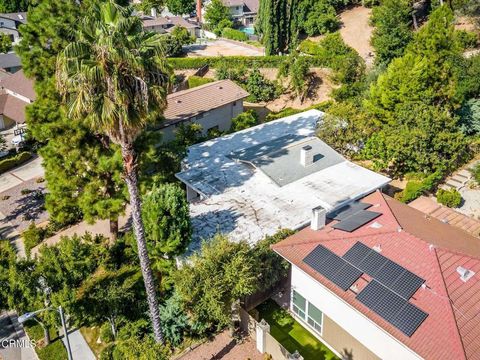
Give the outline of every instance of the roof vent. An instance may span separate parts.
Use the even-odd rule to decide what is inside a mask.
[[[220,90],[224,88],[221,86],[217,86],[217,90],[218,89]]]
[[[460,278],[463,282],[467,282],[469,279],[475,275],[475,272],[472,271],[461,266],[458,266],[456,270],[460,274]]]
[[[300,162],[302,166],[306,167],[313,164],[313,158],[314,158],[313,154],[313,150],[311,146],[309,145],[305,145],[307,146],[303,146],[300,151]]]
[[[375,251],[379,253],[383,252],[382,251],[381,245],[379,244],[378,244],[374,246],[373,249]]]
[[[175,101],[177,104],[180,104],[182,101],[178,99]]]
[[[354,293],[358,293],[358,286],[355,284],[354,284],[350,287],[350,291],[351,289]]]
[[[383,227],[384,226],[380,223],[375,221],[375,222],[370,225],[371,228],[378,229]]]
[[[18,18],[21,20],[25,19],[24,18],[22,14],[18,14]]]

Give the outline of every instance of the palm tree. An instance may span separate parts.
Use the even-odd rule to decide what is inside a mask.
[[[134,149],[134,141],[148,123],[154,121],[165,107],[171,71],[163,57],[158,34],[143,32],[141,21],[138,17],[132,15],[132,8],[117,5],[110,1],[96,6],[88,18],[84,19],[76,41],[68,45],[58,57],[56,74],[57,86],[67,105],[72,121],[85,121],[95,133],[105,133],[112,141],[120,146],[124,165],[124,176],[129,192],[133,226],[138,248],[138,254],[146,290],[151,320],[156,341],[163,343],[163,336],[160,325],[159,309],[156,294],[156,287],[147,251],[144,228],[141,217],[141,204],[138,187],[137,158]]]

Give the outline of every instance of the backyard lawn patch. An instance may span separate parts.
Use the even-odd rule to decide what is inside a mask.
[[[276,304],[273,300],[269,299],[257,307],[261,319],[265,319],[270,326],[270,334],[292,354],[296,349],[303,356],[304,360],[328,360],[339,359],[336,355],[307,330],[286,311]]]

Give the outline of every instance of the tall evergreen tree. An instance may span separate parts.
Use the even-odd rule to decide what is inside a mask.
[[[60,54],[57,61],[57,86],[63,96],[72,117],[88,126],[94,134],[103,134],[120,147],[122,155],[125,181],[129,192],[133,226],[148,302],[155,340],[163,343],[156,289],[146,245],[145,232],[141,216],[141,204],[138,183],[138,162],[134,146],[134,142],[144,128],[161,114],[166,105],[166,99],[171,73],[162,51],[159,40],[159,34],[143,31],[141,20],[132,15],[133,8],[123,8],[110,1],[93,7],[93,11],[80,24],[77,40],[69,44]]]
[[[256,24],[256,31],[261,37],[262,42],[265,47],[265,51],[267,55],[275,55],[281,52],[283,53],[287,51],[292,38],[290,25],[291,11],[291,5],[288,0],[265,0],[260,2],[258,17]]]
[[[381,159],[383,168],[389,166],[394,173],[399,174],[411,171],[444,171],[456,165],[465,156],[466,144],[463,134],[459,130],[454,112],[461,104],[458,94],[458,78],[455,66],[461,56],[461,50],[456,42],[455,31],[453,25],[453,15],[447,6],[442,6],[432,13],[428,22],[416,35],[403,57],[393,60],[385,73],[380,76],[375,84],[371,87],[369,97],[365,104],[366,108],[371,114],[379,129],[368,141],[366,147],[366,154],[375,159]]]
[[[387,65],[394,58],[402,56],[406,47],[413,37],[413,32],[411,28],[412,18],[412,8],[409,1],[405,0],[383,0],[380,6],[374,7],[371,19],[375,26],[371,40],[372,45],[375,49],[377,63]]]
[[[22,40],[16,50],[20,56],[25,74],[36,81],[37,100],[27,108],[27,124],[34,138],[46,145],[40,150],[46,174],[48,193],[46,199],[46,207],[53,221],[62,225],[73,223],[82,218],[91,221],[98,219],[110,219],[112,234],[116,236],[118,225],[118,216],[123,212],[127,200],[125,187],[121,177],[122,162],[118,147],[112,145],[106,136],[92,135],[85,125],[68,117],[55,86],[55,66],[57,54],[75,38],[75,30],[81,17],[88,13],[92,0],[87,0],[80,3],[74,0],[35,0],[28,12],[28,23],[21,28]]]

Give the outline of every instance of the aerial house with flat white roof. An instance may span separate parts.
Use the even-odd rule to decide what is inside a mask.
[[[218,232],[226,234],[232,241],[245,240],[254,243],[268,235],[272,235],[282,228],[299,229],[310,223],[312,209],[319,207],[332,211],[352,201],[383,187],[390,179],[353,163],[343,157],[316,136],[316,129],[324,114],[316,109],[304,112],[191,146],[183,163],[183,171],[175,175],[186,185],[194,233],[191,250],[199,249],[201,239],[208,239]]]

